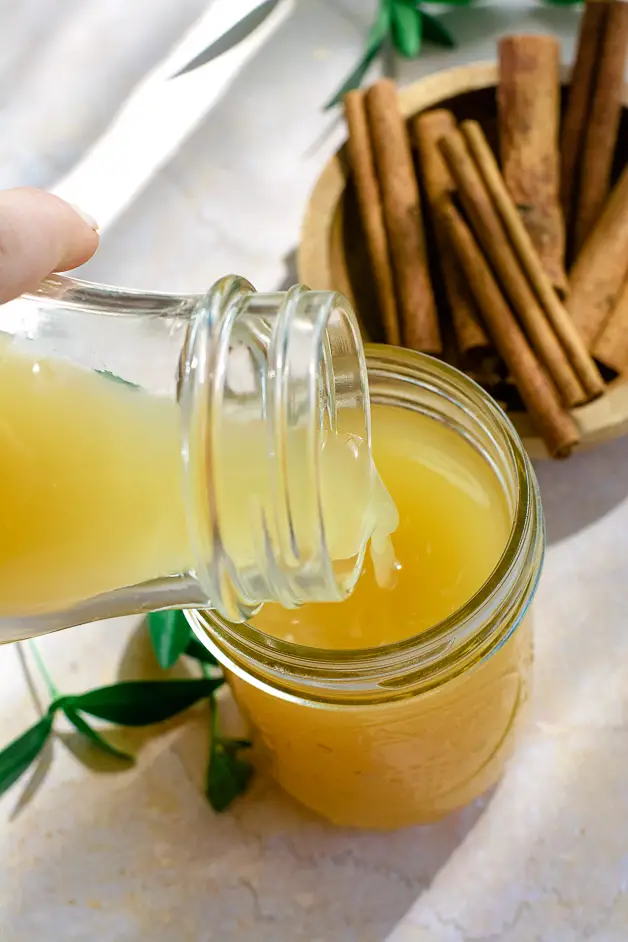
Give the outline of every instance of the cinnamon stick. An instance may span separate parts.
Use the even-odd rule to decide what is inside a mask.
[[[595,343],[593,350],[595,357],[608,369],[617,375],[625,375],[628,371],[628,277],[624,282],[618,295],[613,309],[603,331]]]
[[[382,79],[366,92],[366,106],[376,167],[381,190],[384,216],[399,309],[401,315],[403,340],[406,346],[426,353],[441,353],[442,346],[435,303],[430,280],[419,193],[406,126],[399,110],[396,85],[391,80]]]
[[[610,178],[622,107],[621,99],[628,39],[628,4],[623,0],[612,0],[606,7],[606,13],[594,87],[584,138],[574,234],[574,251],[576,258],[600,215],[610,188]]]
[[[438,211],[440,202],[455,191],[455,185],[438,146],[439,139],[445,134],[456,128],[456,121],[452,113],[443,108],[415,116],[411,124],[411,131],[418,150],[421,174],[427,200],[432,212],[438,251],[438,261],[451,313],[454,330],[459,350],[467,359],[472,369],[478,369],[491,354],[490,342],[480,322],[476,306],[456,258],[451,252]]]
[[[583,147],[596,77],[596,66],[601,50],[608,0],[586,0],[580,27],[576,57],[569,88],[566,108],[564,113],[560,147],[561,157],[561,201],[567,235],[568,251],[570,256],[573,247],[572,232]]]
[[[603,332],[615,304],[628,270],[628,167],[626,167],[607,201],[601,216],[579,255],[570,273],[570,293],[565,306],[588,348],[592,349],[599,335]]]
[[[460,200],[466,216],[483,250],[494,268],[501,286],[517,314],[539,359],[551,377],[565,406],[570,407],[583,403],[587,398],[578,378],[542,309],[519,263],[500,218],[460,131],[454,131],[441,139],[440,146],[457,185]]]
[[[509,194],[493,153],[480,125],[475,121],[463,121],[460,127],[485,185],[506,229],[520,263],[582,386],[591,400],[604,392],[604,382],[583,340],[566,310],[560,301],[541,262],[528,233]]]
[[[344,109],[348,130],[347,153],[355,184],[358,204],[368,252],[372,267],[386,341],[390,344],[399,345],[401,341],[393,278],[385,227],[380,189],[376,173],[368,125],[363,91],[351,91],[343,98]]]
[[[452,203],[441,208],[441,216],[450,241],[454,248],[495,346],[510,369],[528,411],[551,455],[558,458],[567,457],[580,438],[573,418],[563,409],[555,389],[547,377],[524,335],[471,231]]]
[[[541,35],[519,35],[505,37],[499,41],[499,77],[497,94],[500,152],[504,179],[544,267],[554,287],[563,297],[566,293],[567,283],[564,266],[565,240],[564,224],[559,196],[559,132],[560,110],[559,47],[555,38]]]

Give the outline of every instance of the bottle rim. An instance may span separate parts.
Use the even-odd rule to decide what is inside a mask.
[[[476,447],[480,447],[472,426],[482,433],[484,445],[481,449],[512,499],[512,527],[502,556],[488,579],[460,609],[419,635],[381,647],[341,650],[313,648],[269,637],[248,623],[235,625],[224,620],[213,610],[186,612],[195,634],[227,667],[247,681],[287,699],[358,703],[404,698],[419,690],[438,685],[445,678],[462,672],[504,643],[525,615],[537,588],[544,551],[544,528],[539,489],[531,462],[515,429],[500,407],[479,385],[453,367],[421,353],[391,346],[371,344],[364,346],[373,403],[384,402],[416,410],[442,421],[444,417],[432,408],[420,408],[412,395],[418,390],[432,394],[462,421],[448,421]],[[402,398],[386,394],[386,384],[405,391]]]

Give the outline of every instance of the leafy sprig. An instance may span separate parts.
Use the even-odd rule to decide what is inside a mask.
[[[238,756],[240,752],[253,746],[249,740],[224,737],[220,729],[218,704],[213,692],[210,696],[210,737],[209,758],[206,779],[206,795],[213,809],[218,812],[225,810],[237,796],[245,792],[253,775],[253,766]],[[181,655],[194,658],[199,662],[206,676],[210,677],[221,670],[217,660],[195,637],[182,611],[152,613],[149,617],[149,629],[154,650],[161,666],[165,669],[173,666]]]
[[[224,811],[237,796],[245,791],[253,774],[253,767],[239,756],[240,752],[252,746],[248,740],[227,738],[221,734],[219,722],[219,711],[215,693],[224,683],[224,677],[216,659],[194,636],[182,612],[152,613],[148,618],[150,636],[160,667],[170,669],[182,655],[193,658],[200,664],[203,674],[201,678],[126,681],[88,691],[81,694],[64,695],[58,690],[47,669],[35,644],[30,642],[31,651],[50,694],[51,702],[43,717],[0,752],[0,796],[9,789],[36,761],[53,735],[55,717],[61,712],[71,725],[97,749],[127,764],[134,763],[134,757],[113,745],[86,717],[93,717],[117,726],[142,727],[164,722],[186,711],[203,700],[208,700],[211,713],[209,759],[206,782],[206,795],[215,811]]]
[[[253,774],[253,766],[248,762],[240,758],[239,753],[252,747],[250,740],[229,738],[222,736],[219,725],[219,712],[217,706],[216,699],[212,694],[211,704],[210,753],[206,783],[206,795],[213,809],[219,812],[225,810],[236,796],[246,791]]]
[[[448,48],[456,48],[456,40],[441,18],[425,9],[426,5],[422,0],[380,0],[376,17],[369,30],[363,54],[339,88],[325,104],[326,110],[339,104],[346,93],[360,86],[372,63],[387,45],[405,58],[414,59],[420,55],[424,42]],[[430,0],[429,5],[469,6],[474,0]],[[578,4],[583,0],[542,0],[549,4],[562,6]]]
[[[325,108],[328,109],[338,104],[347,92],[360,86],[372,63],[387,43],[404,57],[413,59],[419,56],[424,41],[451,48],[456,46],[456,40],[439,18],[426,11],[421,0],[380,0],[378,12],[369,32],[364,52],[351,72],[339,88],[326,103]],[[468,5],[473,0],[453,0],[458,5]],[[452,0],[431,0],[434,2],[452,2]]]

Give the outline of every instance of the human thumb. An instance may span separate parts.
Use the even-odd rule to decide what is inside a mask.
[[[69,270],[87,261],[97,249],[99,240],[96,223],[69,204],[52,194],[33,188],[17,188],[0,192],[0,304],[10,300],[29,290],[34,290],[41,281],[53,272]]]

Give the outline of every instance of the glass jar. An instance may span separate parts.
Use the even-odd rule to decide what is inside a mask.
[[[370,532],[363,506],[364,531],[356,534],[352,554],[334,554],[326,508],[321,442],[333,433],[363,444],[360,472],[365,499],[375,474],[370,455],[369,403],[365,361],[357,322],[346,300],[334,292],[313,292],[298,286],[287,292],[258,294],[247,281],[234,277],[223,278],[206,295],[183,297],[123,290],[53,276],[32,296],[25,296],[0,308],[0,446],[2,450],[3,538],[0,542],[0,642],[116,615],[209,604],[233,621],[250,617],[266,599],[290,606],[307,600],[341,600],[355,585]]]
[[[398,643],[365,650],[317,650],[268,637],[249,625],[231,625],[212,611],[187,614],[198,638],[210,648],[227,671],[236,700],[257,729],[277,781],[297,799],[337,824],[374,828],[392,828],[432,821],[476,798],[496,782],[511,751],[517,720],[528,697],[532,649],[529,607],[540,575],[544,546],[543,520],[538,488],[531,464],[510,422],[486,393],[456,370],[436,360],[406,350],[373,345],[366,348],[371,401],[421,413],[450,427],[472,444],[491,465],[507,502],[513,524],[505,551],[496,569],[477,594],[452,616],[419,635]]]

